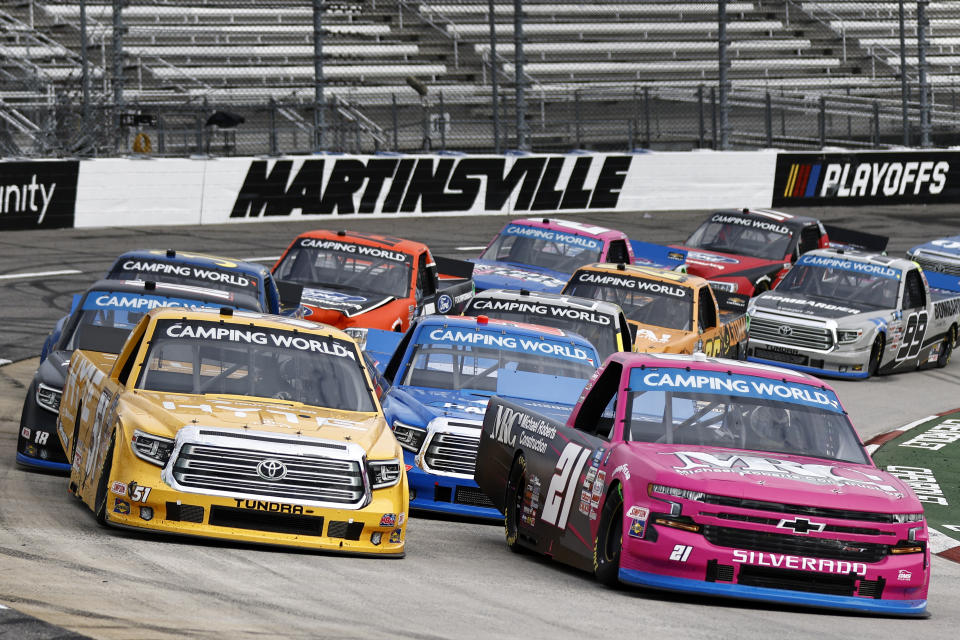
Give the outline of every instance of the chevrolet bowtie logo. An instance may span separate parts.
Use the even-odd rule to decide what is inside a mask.
[[[779,522],[777,527],[791,529],[798,534],[806,534],[812,532],[822,532],[825,526],[825,523],[812,522],[806,519],[801,518],[797,518],[793,520],[788,520],[784,519]]]

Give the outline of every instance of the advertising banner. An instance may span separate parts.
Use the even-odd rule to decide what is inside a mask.
[[[0,162],[0,230],[22,230],[42,228],[66,228],[74,225],[77,180],[79,161],[17,161],[13,162]]]
[[[889,204],[927,204],[960,202],[960,152],[952,151],[906,151],[819,153],[780,153],[777,157],[772,206],[815,206],[830,205],[847,206]]]

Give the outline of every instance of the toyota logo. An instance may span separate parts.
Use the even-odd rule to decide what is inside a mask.
[[[781,325],[778,331],[781,336],[791,336],[793,332],[791,326]]]
[[[275,459],[266,459],[257,464],[257,472],[260,477],[269,481],[278,481],[283,479],[287,473],[287,468],[285,464],[279,460]]]

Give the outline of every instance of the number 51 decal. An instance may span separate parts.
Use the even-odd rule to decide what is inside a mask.
[[[570,441],[565,447],[556,464],[555,471],[548,488],[546,500],[541,516],[542,520],[561,529],[565,528],[580,474],[590,455],[590,451]]]

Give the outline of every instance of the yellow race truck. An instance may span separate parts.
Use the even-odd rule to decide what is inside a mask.
[[[226,309],[219,312],[158,308],[145,315],[132,331],[118,356],[80,349],[72,357],[60,407],[58,434],[71,463],[70,488],[104,524],[240,541],[389,556],[403,556],[409,490],[401,450],[385,420],[357,345],[346,334],[327,326],[300,320]]]
[[[748,321],[746,315],[747,296],[714,291],[704,278],[667,270],[635,265],[597,263],[583,266],[574,273],[561,293],[615,303],[623,309],[633,334],[633,350],[637,352],[690,353],[701,351],[710,356],[743,359],[746,354]]]

